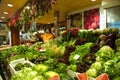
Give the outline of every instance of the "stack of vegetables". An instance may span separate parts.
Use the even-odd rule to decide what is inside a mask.
[[[18,73],[14,75],[11,79],[12,80],[48,80],[50,78],[54,76],[59,76],[58,73],[54,72],[55,71],[50,71],[49,66],[43,65],[45,64],[38,64],[40,65],[36,65],[29,68],[26,67],[23,69]]]
[[[19,80],[18,78],[29,80],[35,80],[45,80],[49,78],[47,77],[46,76],[46,72],[52,71],[53,73],[57,73],[57,75],[59,75],[60,80],[75,80],[67,74],[67,71],[70,70],[81,73],[87,73],[88,77],[93,78],[95,78],[101,74],[104,73],[108,74],[109,78],[112,80],[119,80],[120,72],[120,48],[120,42],[119,31],[117,28],[113,28],[101,30],[79,30],[75,28],[72,28],[63,33],[62,38],[61,37],[51,40],[44,44],[41,44],[41,43],[38,45],[29,47],[21,45],[19,46],[15,46],[9,50],[3,51],[0,54],[1,55],[0,58],[2,59],[6,59],[13,60],[24,57],[34,63],[36,67],[36,70],[34,67],[24,68],[26,69],[21,70],[21,72],[16,74],[12,77],[12,80]],[[38,52],[36,48],[38,48],[46,50],[45,52]],[[44,71],[39,71],[43,68],[39,68],[41,66],[46,67],[48,68]],[[29,76],[29,75],[33,78],[28,79],[29,77],[24,78],[26,77],[24,76]],[[37,74],[35,75],[31,76],[32,72],[36,72],[32,74]],[[38,67],[39,70],[37,70]]]
[[[119,80],[120,79],[119,75],[120,77],[120,69],[119,71],[120,67],[120,52],[116,52],[111,48],[108,46],[103,46],[96,54],[96,62],[92,64],[92,65],[87,71],[87,72],[90,78],[91,77],[95,77],[102,73],[107,73],[110,78],[110,80]]]
[[[37,51],[33,48],[23,45],[18,45],[20,46],[14,46],[11,48],[7,50],[1,51],[1,52],[0,56],[1,55],[0,59],[3,59],[8,61],[8,62],[22,58],[30,59],[35,58],[38,56],[39,56],[39,52]]]

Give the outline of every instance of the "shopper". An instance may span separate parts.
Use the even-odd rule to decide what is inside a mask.
[[[34,32],[33,35],[35,35],[36,38],[38,42],[43,42],[43,41],[41,37],[42,34],[37,31],[38,32]]]
[[[28,32],[22,31],[21,34],[21,39],[20,37],[21,41],[20,39],[21,43],[25,43],[29,42],[30,38],[30,33]]]
[[[55,38],[55,28],[53,26],[51,29],[51,32]]]
[[[43,42],[47,42],[49,40],[54,38],[53,34],[50,32],[52,30],[46,29],[44,34],[42,36],[41,34],[41,39],[42,37]]]

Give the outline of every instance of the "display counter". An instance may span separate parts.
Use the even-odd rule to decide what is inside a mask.
[[[0,51],[8,49],[12,48],[11,47],[10,45],[1,45],[0,47]]]

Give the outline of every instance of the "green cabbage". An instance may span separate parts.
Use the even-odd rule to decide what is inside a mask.
[[[89,77],[93,78],[97,77],[97,70],[95,68],[91,68],[88,70],[87,70],[86,74],[87,73]]]
[[[75,72],[77,71],[77,66],[73,64],[72,64],[68,66],[67,65],[67,70],[71,70]]]
[[[40,65],[35,65],[32,67],[34,71],[35,70],[40,72],[44,72],[48,70],[50,68],[48,66],[43,64],[38,64]]]
[[[49,71],[45,73],[45,76],[47,79],[57,75],[59,74],[53,71]]]
[[[119,53],[120,51],[120,46],[116,47],[116,49]]]
[[[94,69],[99,70],[103,67],[102,66],[100,62],[96,62],[92,64],[91,67],[92,68],[96,68]]]
[[[119,75],[118,77],[116,77],[112,80],[120,80],[120,79]]]
[[[43,77],[45,76],[38,75],[40,76],[37,76],[31,80],[47,80]]]
[[[88,43],[83,44],[85,45],[77,46],[75,50],[75,51],[71,53],[69,58],[69,62],[73,64],[80,63],[82,62],[84,56],[90,52],[90,47],[94,44],[90,42]],[[76,58],[76,56],[77,56],[77,57]]]
[[[31,68],[26,68],[22,69],[19,73],[18,71],[15,75],[12,76],[11,80],[31,80],[37,76],[38,76],[38,72],[37,71],[33,71]]]
[[[115,44],[116,46],[120,46],[120,38],[119,38],[115,40]]]
[[[112,58],[113,58],[114,54],[114,50],[108,46],[104,46],[102,47],[101,47],[99,51],[95,54],[98,58],[99,55],[101,58],[104,58],[104,60],[108,60]]]

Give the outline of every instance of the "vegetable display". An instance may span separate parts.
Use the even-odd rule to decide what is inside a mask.
[[[93,78],[97,80],[106,78],[106,80],[107,80],[109,76],[110,80],[119,80],[120,78],[120,41],[119,32],[117,28],[113,29],[113,28],[101,30],[97,29],[98,30],[80,30],[73,28],[66,31],[66,32],[62,34],[62,38],[57,38],[49,41],[43,44],[44,43],[37,43],[32,46],[32,45],[29,47],[24,45],[14,46],[10,49],[4,51],[0,51],[0,58],[1,60],[5,60],[9,62],[15,60],[22,58],[24,58],[30,61],[35,64],[34,66],[27,68],[25,67],[23,68],[17,73],[13,76],[12,75],[11,80],[50,80],[56,78],[60,78],[60,80],[74,80],[73,77],[68,74],[67,75],[67,71],[71,70],[75,72],[82,73],[87,73],[83,76],[87,75],[87,79],[89,78]],[[44,52],[40,52],[35,48],[39,48],[45,50]],[[80,76],[82,75],[79,75],[80,78],[85,78]],[[18,66],[24,66],[19,64]],[[98,76],[102,74],[105,74],[101,76]]]
[[[72,52],[69,58],[69,62],[73,64],[81,63],[84,56],[90,52],[90,45],[91,47],[92,43],[86,43],[85,45],[77,46],[74,52]]]

